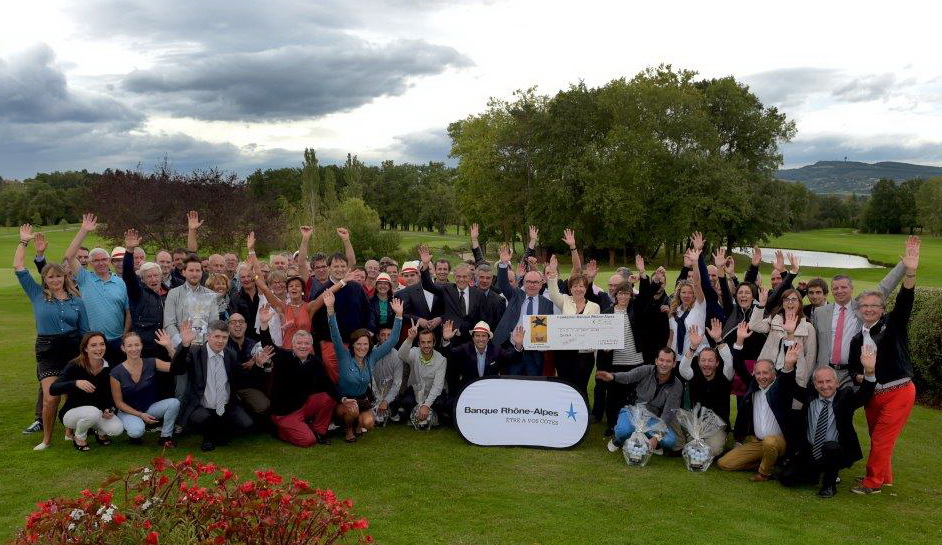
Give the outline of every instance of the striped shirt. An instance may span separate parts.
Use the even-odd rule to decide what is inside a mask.
[[[626,310],[620,310],[616,308],[613,312],[625,315],[624,326],[625,349],[615,349],[613,352],[612,364],[615,366],[636,366],[644,363],[643,356],[637,349],[634,338],[630,320]]]

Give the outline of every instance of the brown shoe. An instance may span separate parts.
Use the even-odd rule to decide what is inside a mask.
[[[755,482],[765,482],[769,480],[770,480],[770,476],[767,476],[757,472],[757,473],[750,477],[750,481]]]

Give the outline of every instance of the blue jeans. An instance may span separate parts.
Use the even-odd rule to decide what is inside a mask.
[[[528,376],[543,376],[543,352],[527,350],[522,352],[520,359],[507,365],[507,375]]]
[[[160,437],[172,437],[175,423],[180,409],[180,401],[176,398],[167,398],[156,402],[149,406],[144,412],[154,417],[162,420]],[[117,416],[123,424],[128,436],[132,438],[139,438],[143,436],[145,429],[145,423],[140,417],[119,411]]]
[[[614,436],[613,443],[620,448],[624,443],[634,432],[636,428],[631,419],[631,416],[627,407],[620,409],[617,422],[614,428]],[[668,425],[666,434],[662,437],[658,443],[658,447],[672,449],[677,445],[677,437],[674,431]],[[650,418],[647,425],[650,426],[657,422],[657,418]],[[650,438],[652,434],[647,432],[645,435]]]

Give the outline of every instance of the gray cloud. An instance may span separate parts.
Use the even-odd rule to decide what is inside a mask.
[[[401,161],[405,162],[426,163],[430,161],[443,162],[451,166],[457,165],[457,160],[449,157],[451,146],[451,140],[444,128],[434,128],[405,134],[394,137],[395,143],[386,150],[399,156]]]
[[[764,102],[784,107],[800,106],[809,100],[812,95],[820,94],[842,102],[860,102],[887,99],[904,87],[912,85],[912,80],[900,82],[890,73],[853,76],[837,69],[804,67],[796,67],[769,71],[746,76],[742,78],[759,97]]]
[[[862,102],[887,98],[897,85],[896,77],[890,73],[871,75],[854,78],[833,91],[831,95],[840,100],[851,102]]]
[[[144,118],[113,98],[86,92],[80,92],[68,87],[65,75],[55,61],[55,52],[45,44],[38,44],[6,59],[0,59],[0,122],[77,122],[81,123],[116,122],[128,127],[140,123]]]
[[[825,160],[842,160],[846,157],[850,161],[872,162],[887,161],[897,161],[933,165],[942,165],[942,142],[926,142],[913,135],[887,135],[879,137],[853,137],[845,135],[823,135],[807,138],[802,138],[782,145],[781,150],[784,156],[785,168],[791,168]]]
[[[440,73],[449,67],[467,66],[471,62],[452,48],[434,45],[421,41],[396,41],[384,47],[372,47],[351,38],[344,38],[329,46],[289,46],[255,52],[218,54],[193,54],[151,69],[132,72],[123,81],[122,90],[144,98],[137,103],[143,108],[175,115],[214,120],[284,120],[317,117],[330,113],[350,110],[368,103],[378,97],[400,95],[408,89],[412,78]]]

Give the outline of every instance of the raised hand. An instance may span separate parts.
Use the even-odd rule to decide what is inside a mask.
[[[442,329],[442,341],[449,341],[453,338],[456,333],[453,322],[450,319],[444,322]]]
[[[736,344],[743,345],[744,341],[752,335],[753,333],[746,321],[743,321],[738,324],[736,332],[737,339]]]
[[[863,345],[861,349],[860,361],[863,367],[865,376],[873,376],[875,372],[876,358],[877,354],[875,346],[869,343]]]
[[[780,250],[775,250],[775,258],[773,264],[773,269],[781,273],[785,273],[785,260],[783,252]]]
[[[727,258],[725,266],[725,271],[728,276],[735,276],[735,260],[730,254]]]
[[[905,251],[905,256],[901,259],[906,268],[908,273],[915,273],[918,267],[921,241],[917,236],[911,236],[907,239]]]
[[[716,251],[713,254],[714,265],[721,271],[725,272],[726,261],[727,261],[726,257],[725,248],[721,247],[717,247]]]
[[[258,366],[263,367],[266,363],[270,362],[274,354],[274,346],[265,346],[255,357],[255,364]]]
[[[473,223],[470,228],[469,234],[471,239],[471,240],[475,241],[478,239],[479,235],[479,226],[477,223]]]
[[[635,256],[635,263],[639,276],[645,276],[645,261],[643,257],[639,252]]]
[[[19,229],[20,241],[30,241],[34,239],[35,235],[32,231],[32,226],[28,223],[22,225]]]
[[[803,349],[803,345],[801,341],[796,341],[788,350],[785,355],[784,362],[784,370],[788,372],[794,369],[798,362]]]
[[[414,320],[410,320],[412,326],[408,329],[407,334],[410,341],[414,340],[418,334],[418,327]]]
[[[564,229],[562,240],[572,251],[576,246],[576,242],[574,232],[572,229]]]
[[[529,237],[529,241],[535,245],[538,240],[539,230],[536,226],[530,224],[528,231]]]
[[[512,336],[512,342],[518,349],[522,349],[524,341],[525,328],[519,325],[514,328]]]
[[[712,318],[708,332],[709,336],[717,343],[720,343],[722,339],[722,335],[723,325],[718,318]]]
[[[247,236],[246,242],[248,250],[250,251],[254,251],[255,246],[255,242],[256,240],[254,231],[251,231]]]
[[[558,265],[558,261],[554,253],[550,257],[549,261],[544,270],[546,276],[555,278],[557,275]]]
[[[135,229],[128,229],[125,233],[124,237],[124,241],[125,247],[127,251],[131,251],[135,248],[140,246],[141,242],[141,238],[138,233]]]
[[[194,329],[193,329],[189,320],[184,320],[180,325],[179,329],[180,333],[181,343],[183,346],[188,347],[193,341],[196,337],[196,333]]]
[[[89,232],[93,231],[97,229],[97,218],[95,214],[89,213],[83,214],[82,224],[80,229],[84,232]]]
[[[336,232],[339,237],[342,241],[349,241],[350,237],[350,233],[347,228],[342,227],[338,227],[337,229],[336,227]]]
[[[187,214],[187,224],[188,230],[197,230],[202,226],[204,222],[199,219],[199,215],[197,211],[190,210]]]
[[[335,297],[333,293],[329,290],[324,290],[323,297],[323,302],[327,309],[329,313],[333,313],[335,301]]]
[[[768,298],[769,292],[768,288],[764,286],[758,286],[759,296],[759,306],[765,307]]]
[[[695,250],[702,251],[704,247],[704,239],[702,233],[696,230],[691,236],[691,241],[692,245]]]
[[[403,302],[399,299],[394,297],[390,300],[389,304],[392,309],[397,317],[401,318],[403,315],[404,307]]]
[[[700,250],[694,248],[690,248],[685,253],[685,266],[687,266],[688,260],[690,264],[689,267],[692,271],[698,271],[699,269],[697,265],[701,252]]]
[[[789,336],[794,335],[796,329],[798,324],[798,310],[794,309],[786,309],[783,324],[783,328]]]
[[[756,245],[752,247],[751,264],[754,266],[759,266],[761,262],[761,258],[762,256],[760,248]]]
[[[592,259],[587,263],[585,272],[590,282],[594,281],[598,273],[598,265],[596,260]]]
[[[526,272],[526,264],[522,259],[517,265],[514,277],[513,282],[516,282],[516,277],[522,277]]]
[[[512,251],[509,245],[503,242],[499,248],[498,253],[500,262],[505,263],[505,264],[509,263],[512,255]]]
[[[418,249],[419,253],[420,260],[423,265],[427,265],[431,262],[432,256],[429,247],[425,244],[421,244]]]
[[[687,332],[690,343],[689,345],[691,349],[695,349],[701,345],[704,338],[699,326],[693,325],[689,327]]]
[[[795,253],[789,252],[787,256],[789,262],[790,268],[791,273],[795,275],[799,274],[800,266],[800,262],[799,258]]]
[[[33,235],[33,241],[36,254],[43,255],[48,247],[48,242],[43,232],[38,232]]]
[[[172,354],[174,350],[171,336],[162,329],[158,329],[155,334],[155,339],[157,343],[167,349],[168,353]]]
[[[358,281],[357,280],[358,273],[354,270],[351,270],[345,275],[344,280],[344,282],[347,283]]]
[[[313,228],[311,226],[303,225],[299,227],[302,239],[302,240],[306,240],[310,238],[313,232]]]

